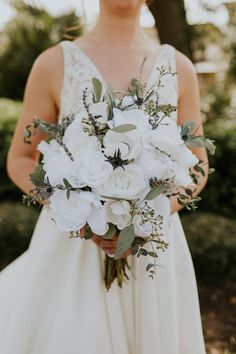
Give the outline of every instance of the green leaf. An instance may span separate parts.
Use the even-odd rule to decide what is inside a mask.
[[[146,266],[146,271],[148,272],[151,268],[155,266],[154,264],[150,263]]]
[[[148,192],[148,193],[145,198],[147,200],[152,200],[154,199],[162,193],[164,188],[163,186],[157,186],[153,188]]]
[[[201,173],[204,177],[206,175],[205,172],[201,166],[197,165],[193,167],[195,168],[194,169],[195,171]]]
[[[63,182],[66,188],[70,188],[71,186],[71,185],[67,179],[63,178]]]
[[[144,256],[147,256],[148,255],[148,251],[146,249],[142,248],[140,248],[139,251],[140,254]]]
[[[101,236],[105,239],[112,239],[115,234],[117,233],[116,228],[114,224],[109,224],[109,228],[105,235],[103,235]]]
[[[191,197],[192,197],[193,191],[191,189],[187,188],[188,189],[185,189],[186,194]]]
[[[120,258],[129,248],[134,240],[135,236],[134,229],[133,225],[132,225],[125,227],[119,234],[118,238],[117,249],[115,255],[116,258]]]
[[[118,133],[125,133],[131,131],[138,128],[137,127],[137,126],[133,124],[123,124],[121,125],[120,125],[116,127],[115,127],[112,129],[111,130]]]
[[[94,77],[93,76],[92,81],[93,87],[97,103],[98,102],[101,100],[102,88],[102,84],[100,80]]]
[[[152,251],[148,252],[148,255],[154,258],[157,258],[158,256],[156,252],[150,252]]]
[[[214,155],[215,154],[216,146],[214,145],[214,141],[209,139],[206,139],[206,147],[210,154],[210,155]]]
[[[44,185],[45,170],[44,172],[42,165],[40,165],[42,164],[38,165],[30,175],[30,179],[33,183],[36,186],[40,186]]]
[[[66,196],[69,201],[70,195],[70,191],[69,188],[66,192]]]

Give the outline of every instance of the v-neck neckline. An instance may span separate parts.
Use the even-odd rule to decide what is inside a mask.
[[[87,61],[91,66],[92,67],[94,72],[100,80],[106,87],[111,86],[105,79],[103,75],[98,67],[87,53],[74,41],[69,41],[80,53]],[[145,83],[148,87],[150,83],[154,72],[161,57],[165,44],[161,44],[157,54],[156,55],[154,61],[154,63],[146,80],[141,82]],[[122,91],[124,90],[120,91],[118,92],[124,92]],[[114,89],[116,88],[111,87]]]

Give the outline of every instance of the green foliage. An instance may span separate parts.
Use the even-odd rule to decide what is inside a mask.
[[[196,213],[182,216],[182,221],[188,241],[192,256],[198,280],[203,283],[220,283],[226,281],[236,281],[236,221],[223,217],[224,216],[208,213],[201,213]]]
[[[7,154],[17,121],[18,117],[19,117],[22,106],[21,102],[16,102],[6,99],[0,99],[0,152],[1,150],[0,159],[0,178],[1,182],[0,187],[0,199],[20,196],[20,192],[18,190],[9,179],[6,172],[6,162]]]
[[[39,54],[48,48],[56,44],[63,39],[67,29],[79,22],[74,12],[58,17],[53,17],[44,10],[28,5],[21,1],[13,1],[13,4],[17,11],[16,16],[7,25],[4,31],[0,35],[1,54],[0,57],[0,96],[18,99],[22,99],[25,85],[28,76],[33,63]],[[78,29],[73,32],[74,37],[81,34],[81,29]]]
[[[199,206],[200,210],[204,211],[208,211],[221,214],[230,217],[235,218],[236,210],[236,186],[235,182],[236,178],[236,166],[235,162],[236,150],[236,126],[231,125],[229,124],[227,128],[225,121],[216,121],[207,124],[205,128],[206,134],[215,141],[216,148],[216,152],[214,156],[209,156],[210,166],[216,170],[209,178],[207,186],[201,195],[202,199]]]
[[[7,264],[11,262],[17,257],[25,251],[28,247],[37,218],[40,210],[32,207],[28,208],[20,203],[12,202],[2,202],[0,205],[0,231],[1,229],[0,238],[0,257],[1,261],[0,265],[0,269],[3,269]]]
[[[234,82],[235,82],[236,78],[236,42],[235,42],[231,44],[230,48],[230,52],[231,56],[229,66],[228,73],[228,77],[229,81]]]

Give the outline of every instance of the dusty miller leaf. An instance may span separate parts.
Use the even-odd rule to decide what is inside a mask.
[[[125,133],[131,131],[138,128],[137,127],[137,126],[133,124],[123,124],[121,125],[120,125],[116,127],[115,127],[112,129],[111,130],[117,133]]]
[[[152,200],[154,199],[162,193],[164,189],[163,186],[157,186],[153,188],[148,192],[148,193],[145,198],[147,200]]]
[[[94,77],[93,78],[92,80],[94,92],[95,94],[96,100],[98,103],[101,99],[102,89],[102,84],[100,80]]]
[[[133,242],[133,241],[135,237],[134,229],[133,225],[132,225],[125,227],[119,234],[118,238],[117,249],[115,255],[116,258],[118,258],[122,256],[129,248]]]

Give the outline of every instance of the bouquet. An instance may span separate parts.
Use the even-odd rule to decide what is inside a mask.
[[[35,187],[24,199],[29,205],[49,198],[53,218],[58,229],[68,232],[71,237],[80,237],[88,240],[95,234],[107,239],[112,239],[114,235],[118,235],[116,255],[106,255],[104,281],[108,290],[116,277],[120,288],[128,276],[127,271],[130,267],[126,258],[121,257],[129,248],[133,256],[149,256],[152,261],[147,264],[146,269],[150,277],[154,278],[158,252],[166,250],[168,246],[164,236],[168,232],[170,211],[170,198],[176,195],[180,204],[194,209],[197,198],[193,197],[194,190],[197,186],[200,175],[205,173],[202,167],[203,161],[199,161],[189,148],[195,146],[207,147],[214,154],[214,145],[212,141],[196,134],[194,123],[190,121],[179,127],[171,115],[178,108],[166,102],[160,105],[158,98],[158,88],[162,85],[161,78],[166,75],[175,75],[162,67],[159,71],[159,80],[150,89],[138,79],[132,79],[125,95],[120,99],[109,85],[105,91],[101,82],[96,78],[92,79],[92,89],[87,88],[83,92],[83,105],[77,113],[63,117],[61,123],[51,124],[35,117],[31,125],[26,127],[24,139],[27,144],[37,130],[47,134],[49,140],[40,142],[37,148],[43,154],[40,164],[30,177]]]

